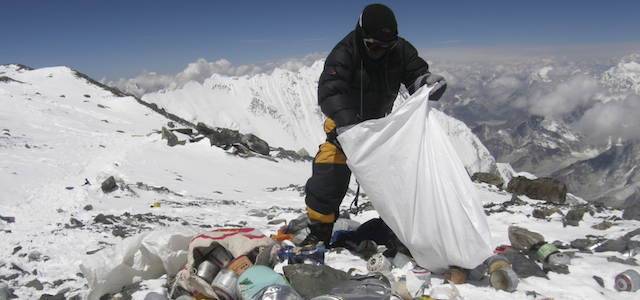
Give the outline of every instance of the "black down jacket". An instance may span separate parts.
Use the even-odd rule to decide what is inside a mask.
[[[414,87],[414,83],[418,77],[428,72],[428,64],[418,56],[417,50],[408,42],[400,37],[396,47],[377,60],[373,60],[367,55],[360,29],[356,28],[337,44],[326,59],[324,69],[319,79],[318,96],[318,102],[323,113],[334,121],[337,127],[356,123],[365,120],[383,117],[391,111],[401,85],[404,84],[411,94],[419,87]]]

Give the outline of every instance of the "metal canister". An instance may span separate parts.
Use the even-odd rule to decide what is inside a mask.
[[[471,270],[468,270],[467,274],[467,278],[472,281],[479,281],[483,279],[488,270],[488,266],[484,264],[482,264]]]
[[[455,284],[461,284],[465,283],[466,279],[466,274],[459,269],[455,268],[451,268],[446,270],[445,269],[444,276],[445,280],[451,281]]]
[[[505,256],[501,255],[494,255],[487,259],[485,263],[487,265],[488,269],[488,274],[492,274],[495,271],[502,269],[511,269],[511,266],[508,260]]]
[[[386,257],[382,254],[379,253],[374,255],[368,260],[367,267],[368,271],[373,272],[381,272],[390,271],[392,267],[391,261]]]
[[[391,282],[395,282],[395,278],[391,272],[392,264],[390,260],[382,254],[379,253],[374,255],[368,260],[367,264],[367,268],[370,273],[375,272],[381,273],[383,275]]]
[[[394,258],[393,259],[393,265],[397,267],[398,268],[402,268],[406,266],[407,264],[412,263],[413,259],[406,255],[399,252],[398,252]]]
[[[237,288],[238,276],[233,271],[226,269],[221,269],[220,271],[213,280],[214,281],[210,284],[218,296],[222,299],[229,300],[233,300],[237,299]]]
[[[571,261],[570,257],[567,255],[557,252],[555,253],[551,254],[547,258],[549,263],[556,265],[570,265]]]
[[[490,280],[490,285],[496,289],[503,290],[509,292],[514,292],[517,286],[519,280],[516,273],[511,269],[501,269],[495,271],[491,273]]]
[[[220,267],[222,269],[226,268],[229,265],[233,259],[232,257],[224,247],[219,245],[213,249],[211,255],[209,259],[214,263]]]
[[[428,270],[418,266],[411,270],[414,275],[420,280],[424,281],[423,285],[425,288],[429,286],[431,282],[431,272]]]
[[[615,278],[615,286],[616,290],[620,291],[624,291],[633,292],[640,288],[640,274],[633,269],[629,269],[619,274]]]
[[[220,268],[213,263],[206,260],[199,264],[197,268],[196,275],[204,280],[208,283],[211,284],[211,283],[220,270]]]
[[[537,255],[538,260],[542,263],[547,262],[548,258],[551,254],[558,253],[559,251],[553,244],[547,243],[539,247],[536,253]]]

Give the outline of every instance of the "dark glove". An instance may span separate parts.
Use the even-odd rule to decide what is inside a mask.
[[[447,83],[443,76],[427,73],[418,78],[416,82],[419,82],[418,87],[425,85],[430,86],[428,87],[433,87],[429,94],[429,100],[438,101],[444,93],[446,89]]]

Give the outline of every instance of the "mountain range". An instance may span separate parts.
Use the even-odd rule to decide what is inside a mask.
[[[600,139],[591,138],[587,133],[592,130],[587,121],[597,106],[625,101],[634,102],[640,88],[640,55],[634,54],[615,62],[549,60],[533,60],[526,63],[505,63],[497,65],[439,65],[432,68],[432,72],[444,74],[449,83],[448,90],[436,106],[443,113],[462,122],[469,128],[496,162],[510,164],[516,172],[527,172],[539,177],[550,176],[564,181],[569,187],[569,191],[591,201],[603,201],[620,206],[637,189],[638,181],[631,175],[618,175],[615,179],[607,177],[611,174],[629,174],[622,169],[636,168],[638,160],[624,160],[628,166],[612,165],[604,166],[608,170],[592,174],[579,166],[581,162],[609,154],[611,146],[635,143],[637,137],[630,136],[620,139],[600,133]],[[324,117],[317,104],[317,80],[325,62],[321,60],[296,72],[277,69],[273,73],[234,77],[215,75],[201,83],[193,81],[175,89],[165,89],[143,95],[141,100],[154,104],[187,120],[203,122],[215,127],[222,127],[256,134],[270,143],[294,150],[302,148],[313,154],[325,137],[321,130]],[[584,189],[585,182],[602,182],[597,187]],[[408,96],[406,90],[397,98],[396,105]],[[635,147],[622,147],[628,151],[633,151]],[[631,157],[638,156],[632,153],[621,154]],[[497,174],[497,167],[490,171]]]

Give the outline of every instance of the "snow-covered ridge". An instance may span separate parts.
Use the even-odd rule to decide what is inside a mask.
[[[325,61],[318,61],[312,66],[303,68],[296,72],[277,69],[270,75],[264,74],[237,77],[214,75],[202,84],[191,82],[176,90],[145,94],[141,100],[154,104],[191,122],[203,122],[211,126],[230,128],[245,133],[253,133],[272,145],[294,150],[304,148],[310,153],[316,153],[318,146],[327,138],[321,128],[325,118],[317,104],[317,82]],[[486,148],[464,123],[438,111],[438,119],[456,146],[470,175],[479,172],[499,174],[495,160]],[[508,181],[510,177],[504,179]]]

